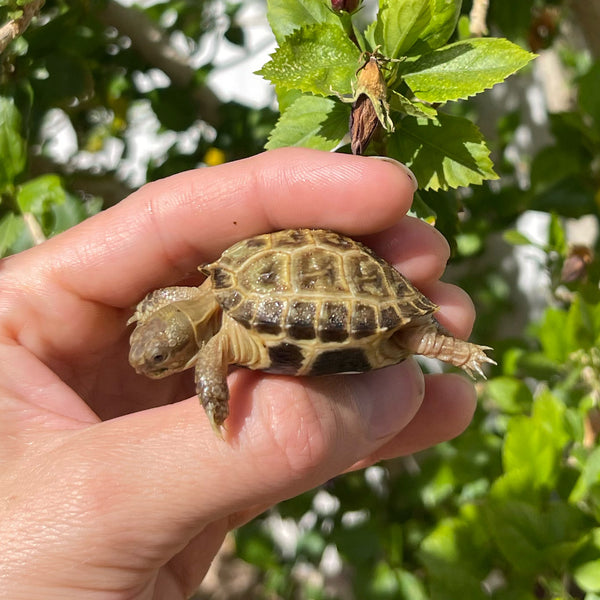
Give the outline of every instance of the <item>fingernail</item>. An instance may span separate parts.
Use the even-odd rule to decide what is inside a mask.
[[[424,383],[422,371],[415,360],[408,359],[398,366],[363,375],[363,383],[365,387],[361,390],[366,397],[359,404],[368,433],[369,438],[376,440],[388,437],[401,431],[412,419],[420,407],[424,394]]]
[[[413,191],[416,192],[419,186],[417,179],[413,172],[404,164],[396,160],[389,157],[383,156],[372,156],[368,157],[383,161],[388,162],[396,166],[401,170],[408,176],[412,183],[413,187]]]

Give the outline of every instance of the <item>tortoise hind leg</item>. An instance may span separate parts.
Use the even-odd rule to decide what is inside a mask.
[[[430,324],[418,326],[399,331],[392,337],[392,341],[406,352],[440,360],[462,369],[475,379],[475,372],[485,379],[485,375],[482,368],[485,363],[498,364],[484,352],[492,348],[486,346],[482,346],[459,339],[455,337],[436,321],[432,321]]]

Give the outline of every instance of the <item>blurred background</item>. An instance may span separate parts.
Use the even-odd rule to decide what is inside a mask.
[[[600,451],[597,446],[600,392],[598,227],[600,181],[600,0],[490,0],[486,20],[475,23],[472,2],[463,2],[460,28],[507,38],[539,55],[529,67],[482,95],[448,108],[475,121],[487,138],[500,179],[470,189],[422,193],[422,198],[436,214],[430,218],[448,239],[454,252],[445,278],[468,289],[479,313],[472,340],[492,346],[498,365],[479,386],[480,404],[472,426],[461,437],[420,454],[391,461],[334,480],[319,489],[279,505],[228,537],[196,599],[407,599],[600,599]],[[215,165],[261,152],[278,117],[274,91],[256,74],[275,47],[263,0],[166,0],[162,1],[4,0],[0,1],[0,251],[3,256],[23,250],[116,203],[143,183],[188,169]],[[368,22],[378,3],[367,0],[357,15]]]

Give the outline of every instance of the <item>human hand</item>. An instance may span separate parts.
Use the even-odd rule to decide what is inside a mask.
[[[389,368],[360,375],[313,378],[292,378],[239,369],[230,374],[232,439],[218,441],[196,399],[190,371],[154,382],[136,374],[127,362],[129,330],[124,326],[135,304],[151,289],[195,279],[196,265],[212,260],[236,240],[271,230],[304,226],[329,228],[361,239],[392,263],[439,306],[438,320],[458,337],[467,337],[474,318],[472,304],[460,289],[438,281],[448,257],[447,243],[432,227],[404,215],[412,200],[412,182],[403,170],[385,161],[289,148],[209,169],[186,172],[146,186],[118,205],[35,248],[4,260],[0,272],[0,473],[1,523],[0,594],[10,598],[185,598],[198,586],[227,531],[281,500],[310,489],[344,471],[395,456],[411,453],[460,434],[470,420],[476,400],[472,384],[460,375],[423,376],[413,359]]]

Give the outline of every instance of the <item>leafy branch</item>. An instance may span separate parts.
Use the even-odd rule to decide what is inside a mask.
[[[46,0],[33,0],[26,4],[15,18],[11,19],[0,28],[0,53],[2,53],[12,41],[24,33],[35,16],[39,13]]]
[[[487,38],[466,38],[447,44],[456,29],[462,1],[442,2],[434,0],[380,0],[377,19],[361,30],[348,12],[333,9],[328,0],[268,0],[268,16],[279,46],[259,73],[275,85],[282,110],[282,114],[267,143],[267,148],[294,145],[333,150],[341,146],[348,135],[348,124],[332,115],[348,114],[338,107],[340,101],[351,102],[351,146],[354,153],[364,153],[376,130],[383,132],[377,150],[400,160],[413,168],[423,190],[445,189],[469,185],[496,178],[485,142],[475,125],[462,117],[448,115],[440,110],[446,103],[465,99],[489,89],[526,65],[535,56],[505,39]]]

